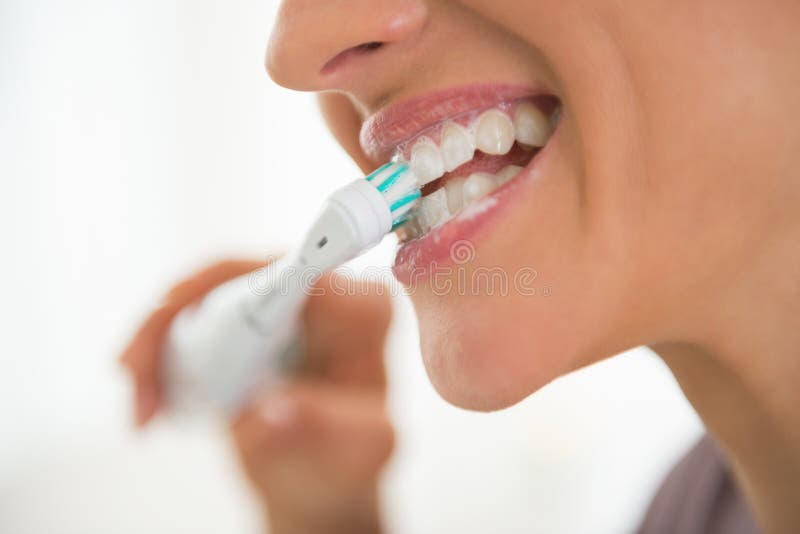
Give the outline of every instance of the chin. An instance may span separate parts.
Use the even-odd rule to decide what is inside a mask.
[[[521,323],[511,297],[458,297],[421,294],[413,297],[419,320],[422,358],[429,378],[437,392],[448,402],[461,408],[479,411],[492,411],[507,408],[523,400],[559,376],[576,367],[572,345],[564,341],[552,324],[542,323],[535,327],[528,327],[528,321]]]

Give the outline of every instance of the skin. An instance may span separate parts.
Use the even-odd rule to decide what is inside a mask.
[[[294,89],[319,92],[321,109],[335,137],[365,172],[376,166],[358,146],[358,130],[365,117],[385,105],[431,91],[478,83],[499,83],[541,87],[561,100],[564,110],[558,146],[537,189],[526,189],[494,227],[475,238],[476,259],[467,268],[498,264],[509,272],[533,266],[553,290],[548,299],[522,296],[436,294],[423,283],[411,296],[420,320],[422,353],[430,379],[442,396],[456,405],[490,411],[514,404],[563,374],[636,346],[648,345],[664,359],[704,422],[723,447],[765,533],[800,531],[796,489],[800,481],[800,252],[800,161],[800,127],[793,104],[800,89],[800,4],[790,1],[561,1],[286,0],[282,5],[267,55],[267,69],[276,82]],[[282,427],[263,414],[275,401],[264,398],[232,424],[248,473],[268,505],[275,532],[325,532],[325,524],[351,525],[350,531],[377,531],[374,485],[391,443],[384,440],[359,468],[317,479],[307,466],[338,460],[301,437],[323,423],[335,435],[333,414],[321,414],[314,424],[303,417],[305,401],[329,387],[346,397],[352,386],[309,371],[298,382],[308,387],[284,394]],[[140,339],[158,340],[164,329],[138,335],[125,357],[137,379],[139,422],[146,421],[159,407],[157,351]],[[343,406],[353,427],[377,438],[391,430],[382,415],[382,378],[370,386],[374,396]],[[196,278],[149,321],[164,326],[172,313],[225,278],[205,275]],[[295,487],[298,479],[317,489],[318,500],[275,499],[279,489]],[[386,303],[375,296],[338,320],[362,319]],[[382,47],[367,53],[338,55],[364,42],[383,42]],[[273,442],[293,435],[306,448],[277,449]],[[364,351],[380,362],[381,339]],[[338,503],[325,489],[348,496]],[[246,270],[239,264],[225,272],[230,275]],[[348,24],[330,24],[346,13]],[[291,454],[293,468],[279,466]]]

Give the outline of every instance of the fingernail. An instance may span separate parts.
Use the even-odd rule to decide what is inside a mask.
[[[260,408],[260,415],[262,420],[272,426],[288,426],[296,416],[296,407],[293,401],[283,396],[278,396],[267,401],[265,405]]]

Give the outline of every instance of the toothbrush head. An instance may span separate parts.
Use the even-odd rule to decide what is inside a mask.
[[[298,253],[297,263],[302,267],[313,266],[322,271],[338,266],[379,243],[387,234],[403,225],[414,215],[414,208],[419,202],[421,193],[417,178],[406,163],[389,162],[363,179],[358,179],[334,192],[328,199],[317,219],[310,229]]]
[[[378,190],[382,194],[391,214],[391,230],[394,230],[406,223],[413,215],[413,209],[417,204],[421,195],[417,178],[406,163],[400,162],[389,162],[368,175],[365,180]]]

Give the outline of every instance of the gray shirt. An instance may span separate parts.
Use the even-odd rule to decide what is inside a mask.
[[[697,443],[668,476],[653,501],[638,532],[640,534],[755,534],[759,532],[755,519],[733,477],[722,453],[716,444],[707,435]]]

